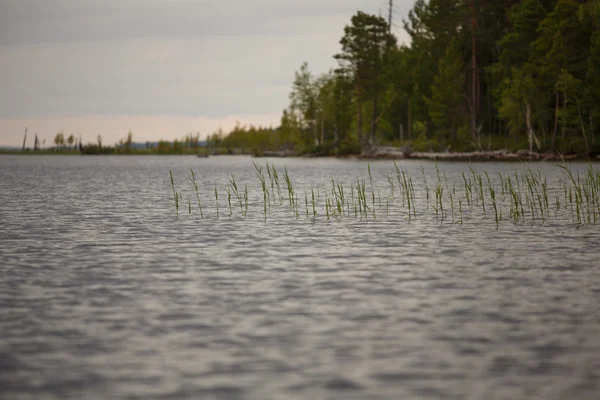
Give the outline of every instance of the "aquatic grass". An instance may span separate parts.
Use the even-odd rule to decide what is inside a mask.
[[[279,203],[282,204],[283,202],[283,200],[281,194],[281,189],[279,181],[279,177],[276,169],[274,165],[273,164],[272,169],[273,175],[275,183],[277,190],[278,197],[279,199]]]
[[[494,211],[495,216],[496,228],[497,230],[498,228],[500,219],[497,205],[496,200],[496,193],[494,188],[491,183],[491,181],[487,172],[485,172],[485,175],[487,179],[488,188],[490,197]]]
[[[235,177],[232,172],[230,180],[229,178],[229,184],[232,192],[238,201],[240,208],[240,210],[243,217],[244,214],[243,197],[239,192]],[[231,204],[230,207],[231,209]]]
[[[263,202],[263,216],[266,223],[269,210],[279,208],[285,200],[294,217],[299,220],[302,214],[315,220],[319,218],[341,220],[352,217],[366,222],[370,219],[402,217],[410,223],[413,219],[433,217],[441,223],[463,224],[466,219],[493,217],[495,228],[499,229],[501,222],[506,221],[516,224],[542,224],[551,219],[562,221],[569,217],[573,224],[596,224],[600,218],[600,173],[591,166],[579,172],[573,171],[567,163],[559,164],[565,174],[551,180],[540,170],[534,171],[528,163],[506,174],[498,173],[493,176],[485,171],[479,172],[472,166],[449,179],[449,175],[435,163],[434,184],[430,185],[425,169],[421,166],[416,175],[420,185],[415,187],[414,177],[393,162],[395,173],[383,174],[379,180],[375,179],[372,168],[369,164],[365,176],[358,176],[349,183],[349,194],[345,182],[330,176],[326,184],[299,186],[300,193],[293,181],[289,170],[284,167],[283,178],[287,192],[287,196],[280,196],[278,189],[278,174],[275,166],[268,163],[261,166],[253,162],[262,192]],[[235,175],[231,173],[224,188],[219,189],[218,184],[214,183],[216,218],[220,217],[219,190],[225,191],[229,216],[233,216],[233,211],[238,205],[242,217],[246,217],[252,206],[249,185],[240,185]],[[193,187],[191,196],[183,196],[176,190],[173,173],[169,171],[177,218],[179,218],[179,203],[188,200],[188,214],[192,214],[191,199],[195,194],[201,218],[204,218],[205,205],[201,198],[200,187],[194,172],[191,168],[189,179]],[[304,210],[300,210],[301,192],[304,192]]]
[[[392,202],[394,198],[394,182],[392,177],[388,174],[386,176],[389,184],[390,186],[390,190],[391,196]]]
[[[267,161],[266,165],[268,176],[270,181],[271,189],[271,193],[273,193],[275,192],[274,187],[274,180],[273,175],[271,171],[271,168]],[[270,204],[270,201],[269,202]]]
[[[429,207],[429,190],[425,173],[423,166],[421,166],[421,172],[423,179],[425,189],[426,197],[426,209],[430,208]]]
[[[407,181],[406,175],[404,170],[402,170],[402,185],[406,198],[408,210],[408,220],[410,223],[411,217],[411,197],[412,199],[411,193],[411,189]]]
[[[244,204],[245,202],[244,216],[247,216],[248,206],[248,192],[247,185],[245,185],[244,190]]]
[[[194,188],[201,217],[202,219],[203,217],[203,211],[202,209],[200,197],[198,189],[198,184],[195,177],[194,171],[190,168],[191,176],[190,175],[189,178]]]
[[[308,199],[307,193],[305,191],[305,198],[306,214],[306,218],[310,217],[309,216]]]
[[[450,200],[451,210],[452,223],[455,223],[455,218],[454,203],[454,199],[452,191],[449,191],[449,196]]]
[[[171,182],[173,195],[175,204],[176,212],[176,217],[178,220],[179,212],[179,198],[178,194],[175,190],[174,180],[173,178],[172,171],[168,171],[170,172],[170,180]]]
[[[229,209],[229,216],[232,216],[232,212],[231,197],[231,191],[229,187],[228,186],[225,190],[227,194],[227,198]]]
[[[337,213],[340,217],[343,217],[344,203],[344,196],[343,185],[341,184],[336,184],[334,179],[331,176],[330,180],[332,185],[332,195],[334,196]]]
[[[465,188],[465,198],[470,211],[471,205],[472,191],[470,177],[468,183],[464,172],[463,170],[462,175],[462,177],[464,182]]]
[[[311,185],[311,189],[312,205],[313,217],[316,218],[317,214],[315,206],[315,196],[313,187]]]
[[[368,168],[368,172],[370,184],[371,192],[373,192],[373,182],[371,170],[370,163],[367,164]]]
[[[283,176],[285,181],[288,193],[288,200],[289,204],[292,209],[294,208],[294,193],[293,184],[291,179],[287,170],[287,168],[284,168],[284,172]]]
[[[215,197],[216,211],[216,217],[218,220],[219,216],[219,204],[218,191],[217,186],[215,183],[214,190]]]
[[[263,192],[263,207],[264,219],[266,223],[267,217],[267,211],[268,191],[266,185],[266,180],[261,166],[259,166],[253,161],[252,161],[256,171],[256,173],[261,183],[261,187]]]

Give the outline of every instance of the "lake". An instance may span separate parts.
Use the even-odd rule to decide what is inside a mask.
[[[0,156],[0,397],[4,399],[94,399],[98,398],[189,399],[597,399],[600,393],[600,230],[597,224],[575,223],[563,190],[565,171],[551,163],[530,164],[531,170],[547,179],[550,207],[536,215],[525,208],[523,219],[514,222],[507,202],[497,226],[488,194],[485,215],[477,197],[467,200],[462,173],[473,174],[465,163],[437,163],[421,161],[397,161],[398,170],[406,171],[412,195],[407,198],[393,162],[326,159],[253,159],[249,157],[89,156]],[[488,172],[499,198],[510,199],[498,186],[499,178],[527,168],[519,163],[473,163],[474,170]],[[440,175],[445,197],[454,192],[453,204],[446,198],[444,220],[432,194]],[[265,161],[276,165],[282,197],[270,182]],[[357,181],[366,187],[366,213],[357,208]],[[290,205],[284,180],[285,166],[294,185],[294,205]],[[194,169],[204,214],[201,219],[189,170]],[[261,166],[270,198],[265,198],[252,160]],[[331,179],[343,187],[345,199],[340,212]],[[248,188],[248,199],[229,194],[232,178],[241,193]],[[588,164],[572,164],[573,172],[586,173]],[[172,189],[181,194],[178,218]],[[215,184],[219,194],[219,219],[216,214]],[[409,219],[407,203],[414,202]]]

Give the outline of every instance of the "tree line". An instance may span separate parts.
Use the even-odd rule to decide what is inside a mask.
[[[39,140],[37,134],[35,134],[33,146],[31,149],[27,147],[27,133],[28,129],[26,128],[21,152],[33,150],[34,153],[44,153],[77,154],[77,153],[90,155],[99,154],[175,154],[202,155],[206,154],[205,143],[200,140],[200,133],[189,133],[182,138],[171,141],[162,140],[152,143],[148,141],[144,143],[134,142],[134,136],[132,131],[129,131],[125,137],[121,138],[113,145],[108,145],[104,143],[101,135],[98,135],[96,142],[89,142],[84,145],[81,137],[71,134],[67,136],[63,131],[59,132],[53,137],[53,147],[45,147],[46,140]]]
[[[287,107],[277,128],[255,128],[237,127],[227,135],[215,134],[208,139],[233,147],[252,147],[256,149],[289,148],[301,153],[344,154],[367,152],[380,144],[411,145],[416,149],[437,151],[502,149],[535,151],[590,152],[597,146],[600,110],[600,0],[511,0],[495,1],[473,0],[417,0],[403,24],[411,43],[399,44],[387,21],[381,17],[358,11],[344,29],[339,52],[333,56],[338,67],[321,75],[312,74],[306,61],[295,74]]]

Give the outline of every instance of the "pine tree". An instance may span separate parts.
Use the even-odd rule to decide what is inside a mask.
[[[447,48],[446,53],[440,60],[438,64],[438,72],[431,87],[432,97],[426,100],[429,110],[429,114],[436,127],[444,134],[446,140],[457,141],[456,133],[457,129],[460,124],[460,108],[463,103],[464,98],[463,93],[465,85],[465,80],[463,56],[463,52],[459,45],[458,41],[455,37],[450,42]]]

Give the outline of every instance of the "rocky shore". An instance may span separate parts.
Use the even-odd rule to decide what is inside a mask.
[[[413,151],[409,148],[403,147],[382,146],[373,148],[371,151],[358,155],[354,155],[344,156],[344,158],[356,158],[368,160],[387,159],[393,160],[408,159],[418,160],[472,162],[496,161],[509,162],[532,161],[550,161],[555,162],[564,160],[571,161],[600,161],[600,152],[593,152],[581,154],[563,154],[548,152],[530,152],[524,149],[514,152],[507,150],[481,151],[467,152],[423,152]],[[312,154],[308,154],[300,155],[290,150],[284,151],[265,151],[259,155],[265,157],[321,157],[324,155]]]
[[[369,159],[405,159],[451,161],[465,162],[486,161],[511,161],[515,162],[524,161],[561,161],[562,159],[572,161],[578,160],[585,161],[600,161],[600,154],[596,153],[577,154],[561,155],[557,153],[545,152],[546,153],[534,152],[530,152],[527,150],[520,150],[516,152],[512,152],[508,150],[482,151],[466,152],[421,152],[411,151],[410,149],[393,147],[378,147],[371,152],[361,155],[360,158]]]

